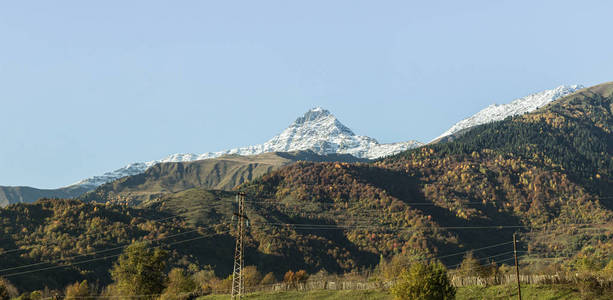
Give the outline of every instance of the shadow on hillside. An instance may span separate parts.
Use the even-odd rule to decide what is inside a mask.
[[[432,199],[428,199],[422,192],[422,184],[417,177],[410,176],[403,172],[380,168],[369,167],[360,172],[361,178],[376,187],[384,190],[390,195],[400,200],[413,209],[417,210],[423,215],[430,216],[440,227],[458,237],[459,241],[464,247],[460,248],[455,245],[435,243],[439,250],[439,255],[446,255],[472,249],[477,249],[493,245],[512,241],[513,232],[521,230],[518,228],[510,228],[506,227],[498,228],[494,226],[514,226],[521,225],[520,219],[505,211],[500,212],[497,208],[491,205],[472,205],[468,207],[479,209],[487,218],[475,218],[468,220],[459,217],[447,208],[439,206],[444,203],[435,203]],[[508,251],[508,245],[475,252],[476,257],[485,257]],[[447,264],[456,264],[462,259],[461,255],[442,259]],[[465,202],[475,202],[478,200],[467,197]]]
[[[262,238],[256,243],[262,243],[265,249],[268,243],[275,243],[277,249],[282,251],[282,255],[264,255],[261,251],[257,254],[263,270],[272,271],[279,275],[283,275],[288,270],[296,270],[303,269],[312,274],[322,270],[333,273],[341,273],[349,271],[358,266],[375,266],[378,262],[379,258],[376,254],[361,250],[347,238],[346,231],[338,228],[341,224],[330,220],[329,216],[313,217],[307,217],[289,214],[271,207],[260,207],[257,213],[256,221],[259,218],[267,223],[282,224],[301,224],[299,225],[285,225],[280,227],[275,225],[263,224],[259,231],[276,232],[277,236],[272,235],[268,236],[268,240]]]

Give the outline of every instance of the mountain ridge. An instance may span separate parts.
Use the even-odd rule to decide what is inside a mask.
[[[0,208],[10,204],[19,203],[27,203],[32,202],[40,198],[74,198],[90,190],[88,188],[79,186],[67,187],[56,189],[41,189],[25,186],[0,186]]]
[[[365,136],[356,135],[351,129],[343,124],[330,112],[320,107],[315,107],[306,112],[303,116],[299,117],[286,129],[263,144],[241,147],[223,151],[202,153],[198,155],[191,153],[179,153],[170,155],[163,159],[140,163],[134,163],[113,171],[79,181],[71,186],[87,186],[94,188],[100,185],[125,176],[135,175],[143,172],[157,163],[174,162],[186,162],[214,158],[229,154],[248,155],[255,155],[270,152],[286,152],[306,150],[311,150],[320,155],[335,154],[349,154],[361,159],[374,159],[394,154],[423,145],[422,143],[414,141],[380,144],[376,139]]]
[[[350,155],[337,154],[319,155],[310,150],[304,151],[282,152],[269,152],[256,155],[243,156],[236,154],[225,155],[220,157],[188,162],[174,162],[158,163],[139,174],[127,176],[101,185],[94,190],[84,194],[78,198],[88,202],[106,202],[112,199],[113,202],[133,205],[137,205],[143,202],[153,200],[167,194],[194,188],[199,188],[230,191],[237,186],[288,165],[301,161],[313,161],[322,162],[326,161],[345,162],[364,162],[364,159],[358,159]]]
[[[545,106],[554,101],[584,88],[582,85],[562,85],[552,89],[531,94],[527,96],[515,99],[508,103],[504,104],[492,104],[471,116],[460,121],[455,124],[442,134],[431,142],[445,141],[452,140],[457,135],[472,127],[496,121],[500,121],[508,117],[515,116],[534,111]],[[446,139],[446,137],[451,137]]]

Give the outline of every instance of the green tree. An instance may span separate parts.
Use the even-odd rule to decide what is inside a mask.
[[[189,298],[189,294],[193,292],[197,289],[197,284],[191,277],[187,275],[183,269],[177,268],[173,268],[170,272],[168,276],[168,285],[164,291],[161,297],[162,300],[176,300],[185,299]]]
[[[376,269],[378,276],[383,280],[391,280],[397,278],[404,269],[414,261],[414,258],[408,255],[404,254],[400,254],[392,257],[391,259],[387,260],[381,254],[380,261]]]
[[[114,266],[110,273],[114,283],[112,289],[114,293],[124,296],[142,295],[159,294],[164,290],[165,276],[164,270],[166,266],[167,252],[158,248],[154,249],[149,248],[145,243],[137,242],[127,247]]]
[[[406,299],[415,300],[442,300],[455,299],[456,289],[451,284],[448,278],[446,268],[441,264],[437,262],[428,264],[416,263],[412,264],[409,270],[405,270],[401,273],[397,282],[392,286],[391,291],[397,300],[402,300]]]
[[[77,298],[88,297],[92,296],[90,288],[88,284],[87,280],[85,280],[81,282],[76,282],[73,284],[66,287],[65,292],[65,299],[72,299]]]
[[[467,252],[465,256],[457,270],[458,275],[465,277],[474,276],[480,276],[483,271],[483,266],[479,262],[479,260],[475,258],[472,251]]]

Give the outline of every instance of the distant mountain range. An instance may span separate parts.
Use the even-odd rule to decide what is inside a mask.
[[[374,159],[394,154],[423,145],[421,142],[413,141],[385,144],[380,144],[373,138],[354,134],[348,127],[343,125],[330,111],[317,107],[308,111],[282,132],[263,144],[256,145],[215,152],[208,152],[200,154],[184,153],[171,155],[163,159],[141,163],[134,163],[114,171],[82,180],[74,185],[94,188],[100,185],[125,176],[135,175],[143,172],[155,164],[169,162],[186,162],[214,158],[229,154],[248,155],[254,155],[271,152],[285,152],[311,150],[319,155],[338,154],[349,154],[360,159]]]
[[[348,127],[343,124],[329,111],[320,107],[316,107],[308,111],[302,116],[298,118],[286,129],[263,144],[255,145],[215,152],[208,152],[200,154],[184,153],[174,154],[159,160],[133,163],[121,168],[100,175],[87,178],[69,186],[56,189],[38,189],[30,187],[6,187],[0,186],[0,206],[21,202],[32,202],[42,197],[57,197],[68,198],[77,197],[102,185],[127,176],[142,174],[154,166],[161,163],[169,163],[190,162],[223,157],[229,155],[247,156],[275,152],[312,151],[315,156],[338,155],[347,155],[342,157],[342,161],[349,161],[346,156],[354,157],[358,160],[376,159],[392,155],[424,145],[420,142],[412,140],[404,142],[381,144],[374,138],[357,135]],[[433,141],[444,142],[452,140],[472,127],[533,111],[559,98],[570,94],[583,87],[579,85],[570,85],[548,90],[517,99],[508,104],[498,105],[491,105],[474,115],[459,122]],[[205,185],[202,187],[227,189],[231,186],[218,186]],[[213,161],[205,165],[216,165],[219,161]],[[232,177],[232,172],[221,172]]]

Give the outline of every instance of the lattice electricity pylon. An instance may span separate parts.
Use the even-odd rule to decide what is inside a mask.
[[[237,233],[234,257],[233,275],[231,295],[231,299],[242,299],[244,292],[244,279],[243,275],[244,263],[244,245],[245,229],[249,222],[248,218],[245,213],[244,203],[245,193],[241,193],[237,194],[236,199],[238,207],[238,212],[233,213],[237,218]]]

